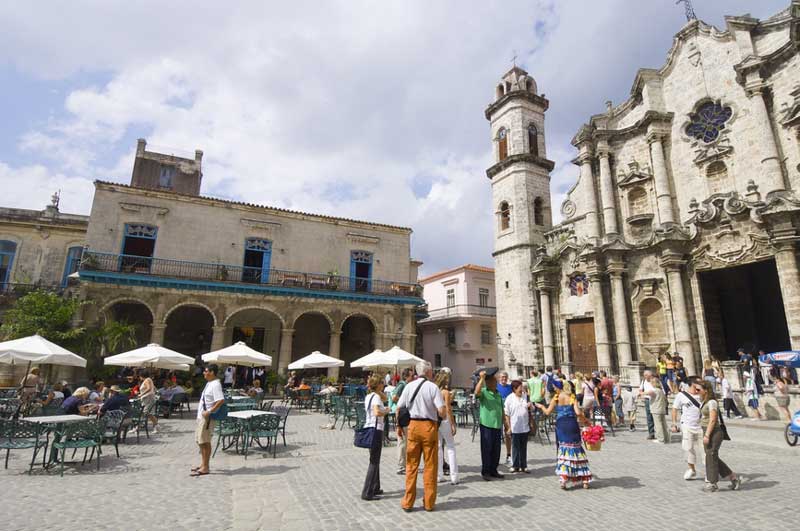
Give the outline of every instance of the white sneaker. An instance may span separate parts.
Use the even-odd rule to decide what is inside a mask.
[[[451,479],[450,483],[452,484],[450,485],[454,485],[454,486],[459,484],[459,480],[457,479]]]
[[[505,463],[507,466],[511,466],[513,465],[513,461],[511,457],[512,456],[508,456]]]
[[[439,476],[438,478],[438,482],[441,483],[443,483],[447,481],[447,478],[443,476]]]
[[[691,469],[687,469],[684,474],[683,476],[684,480],[692,480],[696,478],[696,473],[695,471]]]

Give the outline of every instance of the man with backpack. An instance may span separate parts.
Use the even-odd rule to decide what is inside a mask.
[[[190,475],[195,477],[209,474],[209,463],[211,455],[211,441],[215,423],[212,415],[220,409],[225,402],[221,381],[217,377],[219,368],[216,364],[210,364],[204,370],[203,375],[207,382],[202,392],[200,401],[197,410],[196,442],[199,446],[201,457],[201,465],[193,468]]]
[[[691,480],[696,478],[696,468],[698,464],[699,457],[704,455],[703,437],[704,433],[701,424],[701,392],[702,380],[697,377],[690,377],[687,383],[688,391],[682,391],[675,395],[672,408],[672,421],[671,432],[678,432],[678,415],[680,411],[680,430],[682,434],[682,448],[686,452],[688,468],[684,474],[684,480]]]
[[[405,494],[400,505],[406,513],[412,511],[416,496],[416,485],[420,459],[424,457],[424,509],[433,512],[437,495],[438,455],[438,445],[439,441],[438,430],[439,419],[445,417],[446,407],[439,387],[431,381],[433,374],[431,363],[420,360],[415,368],[419,378],[413,382],[407,383],[398,403],[398,425],[407,420],[408,424],[405,430],[407,441]]]

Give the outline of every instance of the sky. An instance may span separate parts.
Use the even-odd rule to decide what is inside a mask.
[[[42,210],[53,192],[61,190],[61,212],[89,214],[95,179],[129,183],[137,137],[147,138],[148,149],[182,155],[203,149],[203,194],[271,206],[412,227],[412,257],[423,261],[422,275],[467,263],[492,266],[493,219],[490,184],[484,172],[492,163],[489,124],[483,115],[499,78],[512,66],[512,58],[532,75],[550,102],[545,129],[547,156],[557,164],[551,176],[552,210],[557,217],[563,196],[579,175],[570,138],[591,115],[604,112],[607,99],[617,104],[627,99],[637,68],[661,68],[676,32],[686,23],[683,6],[672,0],[381,0],[262,2],[72,0],[68,2],[0,2],[0,206]],[[697,17],[723,29],[725,15],[770,16],[789,6],[790,0],[694,0]]]

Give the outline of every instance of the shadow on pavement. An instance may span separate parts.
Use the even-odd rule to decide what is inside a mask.
[[[642,488],[645,485],[642,485],[639,478],[628,476],[621,476],[617,477],[613,477],[595,480],[591,485],[591,490],[594,490],[611,487],[616,487],[626,489]]]
[[[515,508],[522,508],[532,496],[515,495],[506,497],[496,496],[479,496],[452,498],[436,505],[435,510],[440,511],[455,510],[469,508],[492,508],[504,506]]]

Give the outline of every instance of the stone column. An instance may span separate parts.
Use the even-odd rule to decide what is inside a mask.
[[[747,86],[746,90],[751,102],[750,108],[758,128],[756,145],[761,161],[759,186],[766,193],[776,190],[782,190],[786,189],[780,161],[780,157],[764,96],[765,84],[759,79],[757,83]]]
[[[153,324],[152,327],[151,334],[150,343],[154,343],[163,346],[165,335],[166,324]]]
[[[632,356],[627,307],[623,283],[623,266],[620,264],[613,267],[609,266],[609,270],[612,292],[612,300],[613,316],[617,348],[618,361],[620,372],[632,362]]]
[[[608,334],[606,313],[602,293],[602,279],[600,271],[589,272],[590,292],[594,314],[594,322],[596,350],[599,368],[609,371],[612,371],[612,362],[610,344]]]
[[[278,369],[280,373],[285,374],[287,373],[288,367],[291,361],[292,351],[292,346],[294,329],[282,329],[281,334],[280,352],[279,357]]]
[[[619,234],[616,215],[616,202],[615,191],[610,166],[608,146],[606,142],[601,142],[598,147],[598,151],[600,166],[600,183],[601,195],[603,203],[603,217],[606,235]]]
[[[225,344],[225,340],[226,326],[214,326],[212,330],[211,349],[212,352],[224,348]]]
[[[776,249],[775,258],[782,294],[784,307],[792,350],[800,350],[800,277],[796,254],[796,244],[792,241],[784,241],[779,243],[774,243]]]
[[[584,195],[585,217],[587,238],[599,239],[600,233],[594,182],[591,165],[592,158],[588,142],[580,145],[580,154],[578,158],[580,165],[580,180]]]
[[[542,344],[545,366],[555,366],[555,358],[553,340],[553,332],[551,316],[552,312],[550,299],[551,295],[551,286],[545,285],[540,285],[539,291],[541,310],[542,340]]]
[[[697,375],[697,367],[692,342],[689,317],[684,287],[682,278],[681,267],[684,263],[680,256],[674,255],[668,255],[662,258],[662,266],[666,273],[672,313],[672,321],[675,339],[675,346],[678,353],[683,357],[687,375]]]
[[[666,225],[674,223],[673,205],[668,175],[660,133],[650,131],[647,137],[647,141],[650,146],[657,203],[657,207],[660,225]]]
[[[341,336],[341,331],[335,330],[330,332],[328,355],[339,360],[340,356]],[[328,377],[338,379],[339,375],[339,367],[333,367],[328,369]]]

